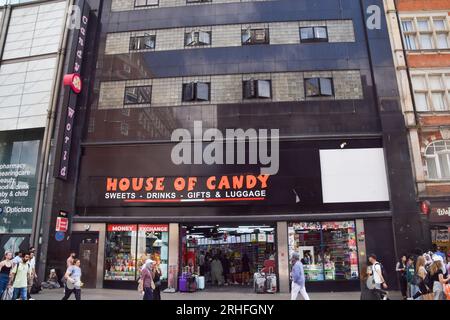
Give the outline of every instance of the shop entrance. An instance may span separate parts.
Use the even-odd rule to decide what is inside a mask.
[[[259,272],[269,275],[274,282],[272,289],[277,287],[276,240],[276,225],[262,225],[258,224],[248,225],[211,224],[209,225],[184,225],[181,229],[181,239],[182,243],[180,279],[187,274],[199,277],[196,290],[221,291],[237,291],[254,292],[254,275]],[[179,289],[183,289],[179,283]]]
[[[98,232],[73,232],[71,236],[71,248],[70,252],[76,252],[76,258],[80,259],[82,267],[83,273],[83,282],[85,288],[96,288],[97,263],[98,245],[98,240],[99,236]]]
[[[450,225],[446,224],[443,224],[439,225],[435,224],[435,225],[430,226],[431,232],[432,243],[435,248],[434,250],[440,249],[440,251],[445,253],[446,255],[450,254]]]

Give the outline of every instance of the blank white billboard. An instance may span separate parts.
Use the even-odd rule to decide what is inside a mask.
[[[384,155],[382,148],[370,148],[366,149],[344,149],[320,150],[321,175],[322,183],[323,203],[329,203],[370,202],[389,201],[389,196]]]

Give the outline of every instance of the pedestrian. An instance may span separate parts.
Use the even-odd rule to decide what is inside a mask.
[[[249,283],[250,273],[250,260],[246,252],[243,256],[242,259],[241,271],[242,275],[242,285],[246,285]]]
[[[297,252],[293,252],[291,259],[292,267],[291,276],[292,280],[291,293],[291,300],[296,300],[299,293],[303,298],[305,300],[310,300],[308,293],[306,292],[305,283],[305,278],[303,265]]]
[[[414,286],[413,284],[413,280],[415,272],[415,268],[414,257],[412,256],[410,256],[406,264],[406,270],[407,290],[407,298],[411,298],[413,295]]]
[[[223,269],[223,277],[224,283],[227,287],[229,283],[230,265],[230,261],[228,258],[227,254],[224,254],[222,257],[221,261]]]
[[[74,265],[74,260],[76,256],[76,253],[75,252],[71,252],[69,256],[66,261],[67,268],[68,268],[73,265]]]
[[[14,266],[11,271],[10,281],[10,285],[14,288],[13,295],[13,300],[19,299],[19,296],[23,300],[27,300],[27,294],[28,280],[30,273],[30,267],[29,263],[30,255],[27,253],[22,253],[22,261]]]
[[[154,263],[153,266],[153,279],[155,287],[153,291],[153,300],[161,300],[161,281],[162,271],[160,268],[160,264],[158,263]]]
[[[82,271],[80,267],[81,263],[79,259],[72,259],[73,264],[68,267],[64,276],[66,282],[65,294],[62,300],[68,300],[73,292],[76,300],[81,300],[81,287],[84,285],[81,281]]]
[[[399,261],[397,262],[396,267],[396,273],[397,271],[400,287],[400,289],[402,294],[403,300],[407,300],[407,288],[408,284],[406,276],[406,267],[407,259],[406,255],[402,255]]]
[[[10,273],[13,266],[12,257],[13,259],[12,252],[6,251],[4,255],[3,259],[0,263],[0,300],[5,290],[7,290],[8,286]]]
[[[217,281],[218,286],[221,286],[223,282],[223,268],[222,263],[219,258],[218,255],[215,255],[213,260],[211,263],[211,272],[212,282],[213,286]]]
[[[143,300],[153,300],[153,291],[155,288],[155,284],[153,280],[153,270],[152,272],[154,260],[148,259],[147,259],[141,271],[141,275],[142,287],[144,293]]]
[[[374,254],[370,254],[368,259],[370,264],[370,274],[372,277],[375,292],[378,292],[380,299],[387,299],[387,292],[385,291],[388,287],[385,279],[383,273],[383,267],[381,263],[377,261],[377,256]]]
[[[200,274],[198,275],[205,276],[205,254],[203,250],[201,250],[199,255],[198,258],[198,263],[200,270]]]
[[[35,251],[34,247],[30,247],[29,251],[30,255],[30,259],[28,263],[29,263],[30,267],[30,272],[28,282],[27,292],[28,300],[34,300],[31,296],[31,290],[33,285],[36,278],[35,263],[36,263],[35,258]]]
[[[437,255],[433,256],[433,262],[430,268],[430,283],[432,286],[432,291],[434,296],[434,300],[444,300],[444,285],[447,284],[450,278],[444,274],[443,269],[442,257]]]
[[[60,284],[59,283],[57,274],[55,269],[51,269],[48,277],[47,281],[41,283],[41,287],[45,289],[51,289],[60,288]]]
[[[443,252],[441,247],[439,246],[437,246],[435,253],[437,255],[441,256],[443,260],[444,262],[446,258],[446,257],[444,252]]]
[[[425,267],[426,263],[425,257],[422,255],[417,258],[416,267],[416,272],[414,277],[415,279],[413,282],[417,288],[416,287],[413,293],[412,291],[412,298],[409,299],[411,300],[423,300],[425,296],[429,294],[430,293],[430,289],[428,286],[426,282],[427,276],[427,271]]]
[[[367,264],[363,264],[361,272],[361,278],[360,276],[361,284],[361,291],[360,300],[379,300],[379,297],[377,293],[375,293],[373,283],[371,277],[370,278],[371,271]]]
[[[22,252],[17,252],[16,251],[15,256],[12,261],[14,264],[15,265],[19,264],[22,260],[22,254],[23,256]]]

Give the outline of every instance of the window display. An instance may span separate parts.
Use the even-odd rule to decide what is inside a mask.
[[[166,280],[168,276],[168,225],[139,225],[138,230],[138,246],[137,253],[138,261],[137,265],[139,270],[145,262],[145,260],[150,259],[154,260],[159,265],[162,272],[161,280]]]
[[[293,223],[289,225],[289,250],[291,255],[294,251],[299,253],[301,260],[304,265],[305,275],[306,281],[347,280],[354,279],[358,279],[358,259],[356,241],[355,223],[352,221],[341,221],[339,222],[313,222]]]
[[[140,269],[147,259],[152,259],[160,266],[162,273],[161,280],[166,280],[168,276],[168,225],[138,225],[112,224],[107,227],[105,258],[105,280],[136,281],[139,277],[140,273]]]

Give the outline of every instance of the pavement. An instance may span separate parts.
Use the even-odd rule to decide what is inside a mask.
[[[291,295],[286,293],[266,294],[257,294],[248,288],[228,288],[225,287],[221,288],[208,289],[191,293],[161,293],[162,300],[289,300]],[[141,300],[142,296],[137,291],[133,290],[105,289],[82,289],[82,300]],[[309,294],[311,300],[360,300],[360,292],[313,292]],[[63,296],[63,289],[45,289],[38,294],[34,294],[33,297],[36,300],[60,300]],[[400,292],[389,292],[390,299],[395,300],[401,300]],[[74,297],[72,294],[71,301]]]

